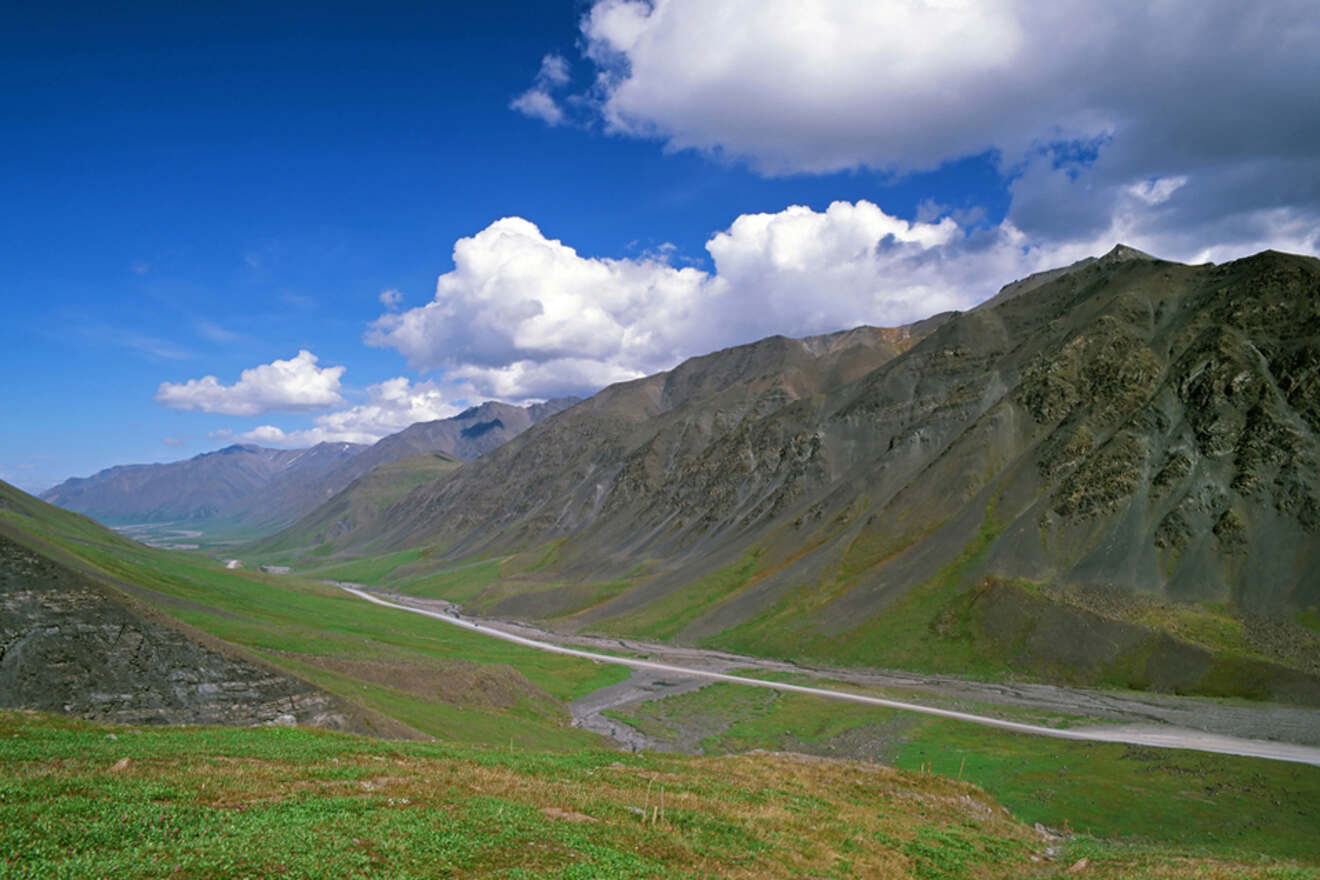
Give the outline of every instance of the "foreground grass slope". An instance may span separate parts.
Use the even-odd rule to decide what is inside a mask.
[[[562,703],[626,677],[624,669],[534,651],[428,621],[415,615],[367,604],[326,583],[226,569],[217,562],[193,555],[157,550],[131,542],[83,517],[56,509],[8,487],[1,487],[0,530],[11,539],[119,593],[125,601],[148,606],[199,632],[245,651],[282,670],[407,726],[414,734],[468,742],[511,741],[539,748],[570,749],[599,745],[595,736],[573,728]]]
[[[873,760],[912,772],[920,769],[976,783],[1023,821],[1073,829],[1130,846],[1174,846],[1230,858],[1249,853],[1320,861],[1320,844],[1313,833],[1320,824],[1320,767],[1181,750],[1045,739],[886,709],[829,703],[800,694],[768,691],[721,683],[692,692],[660,699],[611,716],[660,740],[718,755],[760,750],[803,752],[819,756]]]
[[[1085,836],[1051,840],[1012,817],[977,787],[935,775],[789,755],[702,758],[633,756],[590,750],[567,755],[498,748],[392,742],[300,729],[123,728],[26,713],[0,713],[0,877],[207,877],[232,876],[648,878],[652,877],[1015,878],[1064,876],[1084,858],[1084,877],[1300,880],[1317,876],[1308,863],[1256,857],[1223,858],[1185,848],[1119,844]]]

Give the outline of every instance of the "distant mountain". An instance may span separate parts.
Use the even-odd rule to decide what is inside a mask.
[[[367,447],[346,443],[322,443],[308,449],[279,450],[250,445],[235,445],[172,463],[115,466],[87,478],[72,478],[41,494],[42,500],[111,524],[195,520],[234,515],[262,502],[258,496],[278,481],[290,486],[300,481],[314,482]]]
[[[453,417],[415,424],[397,433],[384,438],[330,473],[322,487],[326,497],[337,492],[359,477],[382,465],[425,453],[437,453],[461,461],[470,461],[499,447],[540,421],[579,402],[579,397],[565,397],[523,407],[492,401],[468,409]]]
[[[764,654],[991,674],[1024,670],[1065,680],[1320,700],[1320,364],[1320,260],[1269,252],[1221,266],[1171,264],[1119,245],[1111,254],[1015,283],[983,307],[895,330],[865,328],[803,340],[776,337],[694,359],[666,373],[609,388],[434,483],[419,487],[357,529],[336,536],[318,557],[426,547],[424,557],[390,576],[400,588],[432,571],[481,559],[502,560],[484,591],[465,580],[460,601],[490,613],[551,619],[562,627],[665,638]]]
[[[188,521],[200,527],[238,529],[248,533],[268,533],[292,522],[376,467],[427,452],[459,460],[470,460],[495,448],[542,419],[576,403],[578,398],[562,398],[523,407],[489,401],[453,417],[414,425],[371,446],[345,443],[323,443],[307,449],[281,450],[249,445],[234,445],[182,461],[165,464],[115,466],[87,478],[72,478],[40,495],[43,500],[111,524]]]
[[[289,524],[347,488],[352,483],[377,468],[417,456],[434,455],[461,462],[474,459],[498,447],[541,420],[578,402],[578,398],[566,397],[521,407],[498,402],[487,402],[448,418],[415,424],[383,439],[321,473],[313,480],[292,476],[288,479],[275,479],[265,493],[262,502],[243,513],[243,520],[265,534]],[[430,463],[425,459],[418,459],[422,474],[430,473]],[[389,480],[396,484],[401,477],[397,468]]]
[[[451,474],[464,464],[457,459],[440,453],[428,452],[381,464],[354,480],[339,492],[275,536],[266,538],[235,552],[254,553],[262,556],[324,544],[344,534],[357,531],[376,521],[383,512],[417,486],[433,482]]]

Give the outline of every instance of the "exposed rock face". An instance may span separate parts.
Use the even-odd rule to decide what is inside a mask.
[[[307,724],[338,728],[348,726],[330,696],[306,684],[250,662],[227,656],[119,602],[76,573],[0,535],[0,706],[62,712],[103,721],[122,723]]]

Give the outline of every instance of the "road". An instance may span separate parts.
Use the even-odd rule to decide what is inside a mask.
[[[1222,735],[1180,727],[1148,725],[1097,726],[1059,729],[881,697],[798,684],[769,681],[723,672],[632,657],[625,657],[585,650],[510,632],[490,622],[467,619],[451,611],[437,611],[382,599],[355,585],[335,583],[342,589],[366,601],[379,605],[432,618],[442,622],[534,649],[673,676],[731,683],[779,691],[805,694],[827,699],[918,713],[1025,734],[1078,741],[1109,742],[1254,757],[1320,766],[1320,747]],[[781,669],[784,664],[771,661],[767,668]],[[741,658],[746,662],[756,662],[751,658]]]

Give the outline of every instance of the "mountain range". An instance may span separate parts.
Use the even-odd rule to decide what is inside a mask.
[[[321,510],[255,549],[292,559],[315,547],[317,560],[395,554],[384,582],[457,600],[495,615],[541,618],[561,628],[663,638],[762,654],[992,674],[1019,669],[1070,680],[1196,691],[1315,697],[1320,694],[1320,643],[1311,628],[1320,594],[1320,260],[1271,252],[1219,266],[1175,264],[1120,245],[1107,255],[1017,282],[980,308],[890,329],[865,327],[806,339],[774,337],[687,361],[671,371],[612,386],[479,458],[424,484],[360,523],[336,521]]]
[[[458,460],[469,460],[490,451],[543,418],[576,402],[576,398],[563,398],[523,407],[489,401],[446,419],[415,424],[372,445],[326,442],[307,449],[271,449],[249,444],[238,444],[173,463],[115,466],[86,478],[72,478],[41,494],[41,499],[112,525],[179,521],[208,529],[241,527],[247,533],[266,533],[295,520],[376,467],[422,453],[436,453]]]

